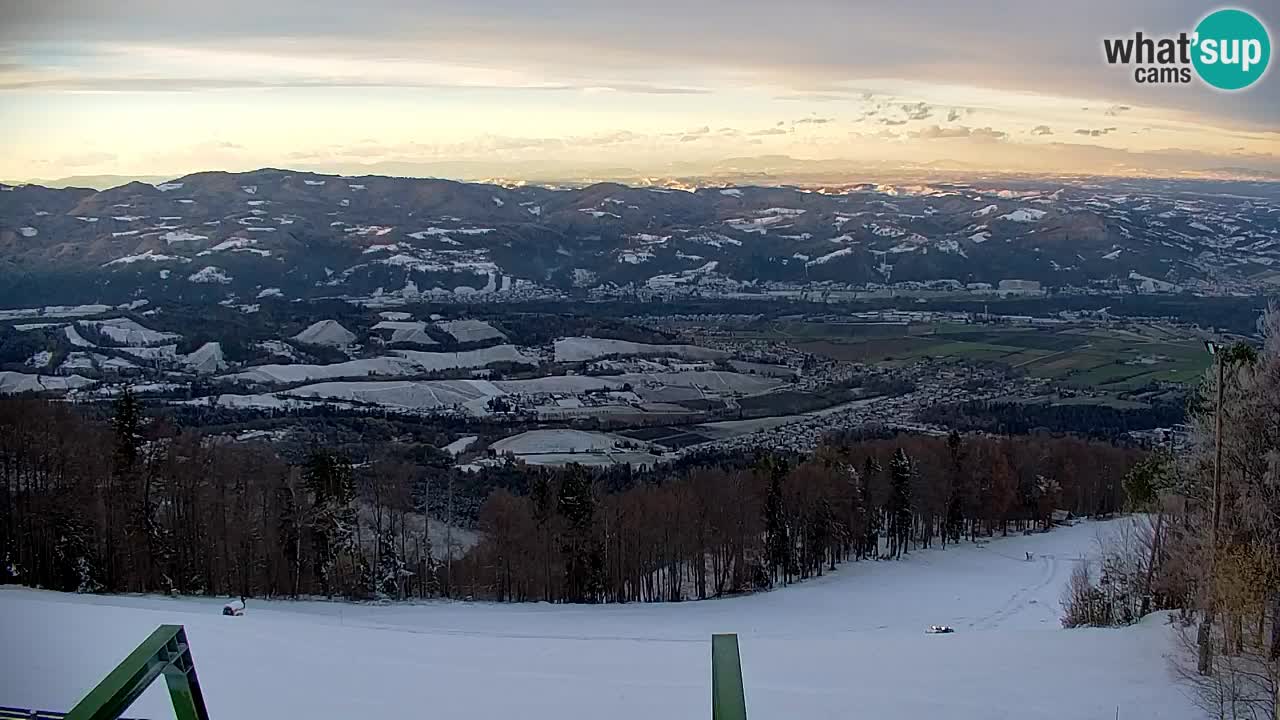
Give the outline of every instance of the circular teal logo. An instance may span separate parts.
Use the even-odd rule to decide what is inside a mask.
[[[1203,81],[1213,87],[1224,90],[1239,90],[1252,85],[1265,73],[1270,57],[1270,38],[1264,25],[1250,13],[1236,9],[1220,9],[1206,16],[1197,26],[1192,62]]]

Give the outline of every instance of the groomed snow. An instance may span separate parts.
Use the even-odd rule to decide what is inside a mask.
[[[1045,534],[912,553],[901,562],[861,562],[821,578],[765,594],[681,604],[593,606],[435,602],[410,606],[249,600],[244,617],[222,617],[223,598],[101,597],[9,588],[0,589],[5,646],[23,649],[23,657],[0,674],[0,695],[8,705],[66,711],[160,623],[184,624],[212,718],[304,717],[319,720],[428,714],[452,720],[591,718],[622,720],[707,717],[710,703],[710,634],[738,632],[749,715],[755,718],[852,718],[980,720],[1094,720],[1113,717],[1188,720],[1202,717],[1167,669],[1171,630],[1160,613],[1132,628],[1063,630],[1058,626],[1059,598],[1076,558],[1092,551],[1095,534],[1119,522],[1086,523]],[[128,712],[133,717],[171,717],[165,687],[156,683]],[[930,624],[952,625],[954,635],[925,635]]]

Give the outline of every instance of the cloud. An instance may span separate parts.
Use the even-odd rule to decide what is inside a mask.
[[[922,101],[912,104],[904,104],[900,106],[908,120],[921,120],[929,118],[932,114],[932,106]]]
[[[906,124],[908,120],[895,120],[888,118],[881,118],[880,121],[883,124],[891,126],[897,126]]]
[[[1047,125],[1040,124],[1036,126],[1030,131],[1032,135],[1042,136],[1045,135],[1052,135],[1053,133],[1052,129]]]
[[[969,137],[971,133],[970,129],[966,127],[942,128],[937,125],[930,125],[918,131],[912,131],[908,133],[909,137],[924,139],[961,138]]]
[[[994,141],[1003,140],[1007,138],[1008,132],[996,130],[990,127],[974,128],[971,133],[971,137],[977,140]]]
[[[951,127],[943,128],[938,125],[930,125],[920,130],[908,132],[909,137],[926,140],[956,138],[968,138],[979,141],[997,141],[1005,139],[1009,136],[1007,132],[996,130],[990,127],[975,128],[963,127]]]
[[[812,117],[807,117],[793,121],[793,124],[826,124],[834,121],[834,118]]]
[[[1105,115],[1114,117],[1132,109],[1129,105],[1114,105],[1105,110]]]
[[[1074,133],[1080,135],[1094,137],[1098,137],[1106,135],[1117,130],[1115,127],[1106,127],[1108,128],[1096,129],[1078,129],[1074,130]]]
[[[781,128],[775,127],[754,131],[748,134],[752,136],[761,136],[784,135],[788,134],[788,131]]]
[[[953,122],[958,119],[961,115],[961,110],[954,108],[949,111],[947,118],[947,122]]]

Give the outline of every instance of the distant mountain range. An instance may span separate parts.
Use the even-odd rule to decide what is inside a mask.
[[[853,286],[900,283],[991,284],[1013,279],[1037,281],[1048,287],[1141,286],[1149,290],[1256,291],[1271,286],[1280,260],[1280,188],[1271,183],[1073,179],[894,185],[860,184],[808,189],[793,187],[630,187],[609,182],[568,189],[375,176],[349,177],[269,169],[243,173],[206,172],[154,184],[137,181],[103,190],[0,185],[0,287],[0,302],[121,301],[138,296],[252,299],[262,294],[289,298],[399,292],[431,294],[573,293],[621,288],[659,292],[762,292],[767,284]]]

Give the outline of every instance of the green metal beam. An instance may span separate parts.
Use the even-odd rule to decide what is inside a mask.
[[[746,720],[746,707],[737,634],[714,634],[712,638],[712,646],[713,720]]]
[[[164,674],[177,720],[209,720],[184,629],[182,625],[161,625],[95,687],[66,715],[67,720],[117,720],[160,674]]]

